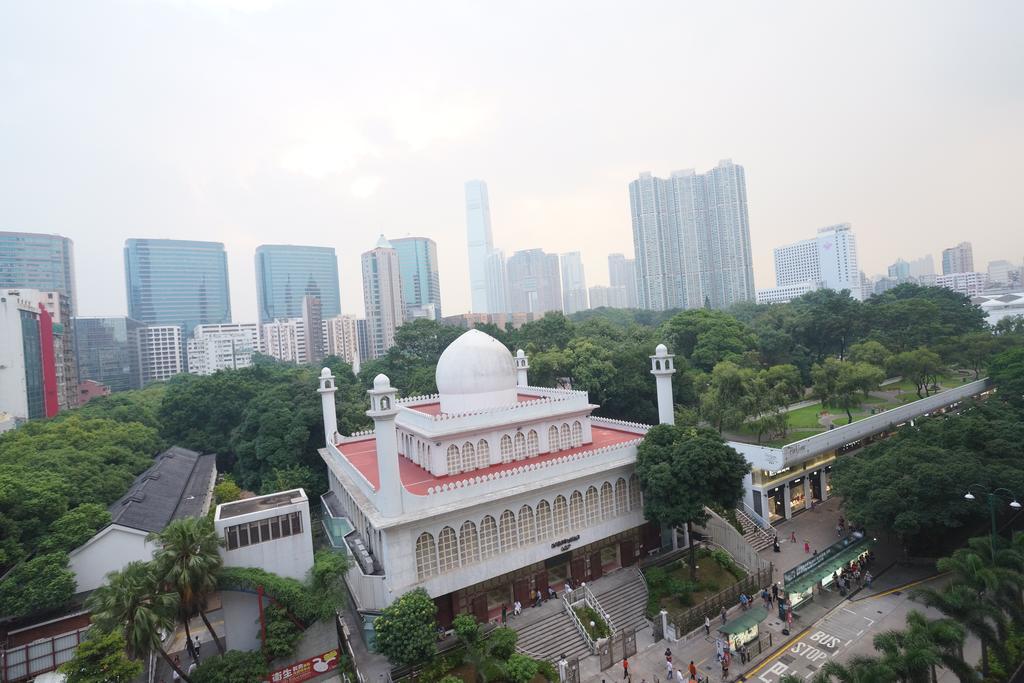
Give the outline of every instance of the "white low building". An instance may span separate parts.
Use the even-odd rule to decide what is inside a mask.
[[[197,325],[187,343],[187,352],[188,372],[192,374],[209,375],[221,370],[239,369],[249,367],[252,363],[252,355],[260,349],[258,329],[256,323],[225,323],[219,324]]]

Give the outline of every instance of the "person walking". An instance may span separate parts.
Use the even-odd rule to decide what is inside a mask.
[[[706,636],[710,636],[710,619],[708,615],[705,616],[704,626],[706,634]]]
[[[672,663],[670,661],[666,661],[666,681],[671,682],[673,678],[673,673],[674,671]]]
[[[501,610],[501,621],[502,625],[506,625],[507,623],[508,610],[507,605],[503,603]]]
[[[691,660],[688,666],[688,672],[691,679],[696,680],[697,676],[697,668],[693,660]]]
[[[724,647],[721,638],[716,638],[715,649],[716,647],[716,657],[718,661],[722,661],[724,657]]]
[[[776,583],[772,585],[771,593],[773,602],[777,601],[778,597],[778,584]]]
[[[804,550],[805,554],[810,554],[810,546],[809,541],[805,538],[804,545]]]
[[[727,621],[727,611],[723,604],[721,609],[720,616],[722,625],[725,625]]]
[[[777,535],[775,535],[773,539],[773,552],[777,553],[781,552],[779,539]]]
[[[629,678],[629,665],[628,658],[624,657],[622,662],[623,670],[623,679],[626,680]]]
[[[739,600],[742,611],[746,611],[748,606],[749,601],[745,593],[740,593]]]
[[[795,544],[797,541],[795,530],[791,530],[790,538],[790,542]]]
[[[201,642],[197,634],[194,639],[194,646],[196,659],[198,662],[200,658]]]
[[[180,675],[177,670],[181,668],[180,656],[175,655],[173,659],[174,667],[172,671],[172,679],[173,683],[177,683],[181,680]]]

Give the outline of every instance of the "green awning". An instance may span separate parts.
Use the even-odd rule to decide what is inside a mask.
[[[717,631],[727,634],[736,634],[745,632],[763,620],[768,616],[768,610],[764,607],[753,607],[744,612],[738,617],[721,626]]]
[[[788,583],[784,587],[785,592],[800,593],[805,592],[823,579],[855,559],[875,544],[875,540],[866,537],[863,541],[843,550],[829,561]]]

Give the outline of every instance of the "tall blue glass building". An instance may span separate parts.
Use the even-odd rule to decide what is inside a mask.
[[[226,254],[222,243],[212,242],[160,239],[127,239],[124,251],[126,283],[129,317],[145,325],[178,325],[182,327],[182,340],[186,339],[197,324],[231,323],[231,311]]]
[[[402,295],[407,319],[419,317],[431,317],[437,320],[441,319],[441,305],[438,262],[436,243],[431,239],[419,237],[410,237],[390,240],[391,245],[397,251],[402,288]]]
[[[314,295],[320,299],[323,320],[340,315],[339,275],[335,250],[330,247],[287,245],[262,245],[256,248],[255,259],[257,294],[260,324],[280,319],[302,317],[302,302],[305,295]]]
[[[105,385],[115,392],[141,388],[141,367],[139,343],[139,330],[141,323],[126,317],[81,317],[75,319],[76,343],[76,353],[81,381],[93,380]]]
[[[58,235],[18,232],[0,232],[0,288],[26,288],[47,292],[56,291],[67,295],[70,301],[72,314],[77,311],[77,305],[72,241],[68,238]]]

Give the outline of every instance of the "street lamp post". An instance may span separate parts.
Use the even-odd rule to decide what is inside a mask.
[[[996,502],[998,498],[1000,501],[1005,493],[1010,499],[1009,506],[1016,510],[1020,510],[1022,506],[1013,492],[1005,488],[999,488],[991,489],[981,484],[973,484],[968,487],[967,492],[964,497],[967,500],[972,501],[976,500],[976,496],[972,493],[972,489],[976,489],[982,494],[986,496],[990,512],[991,526],[991,538],[990,538],[992,557],[994,562],[996,551],[997,526],[996,519]]]

